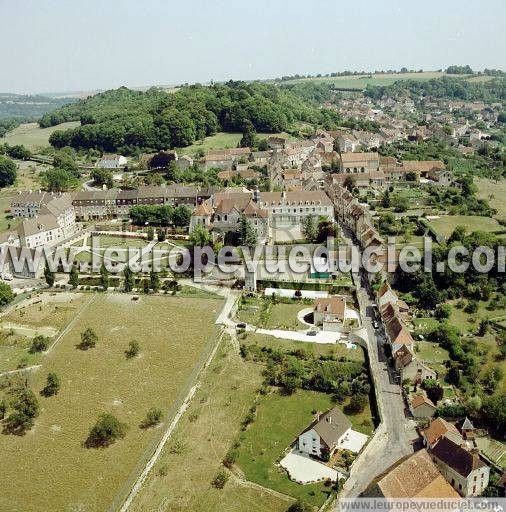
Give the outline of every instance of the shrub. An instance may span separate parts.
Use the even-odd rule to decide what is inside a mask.
[[[30,353],[34,353],[41,352],[47,350],[49,344],[49,340],[46,336],[38,335],[33,338],[32,344],[29,350]]]
[[[129,347],[125,352],[127,359],[130,359],[135,357],[139,354],[140,350],[140,345],[138,341],[137,340],[133,340],[129,342]]]
[[[212,486],[218,489],[223,489],[225,485],[229,478],[229,476],[227,472],[223,469],[221,469],[217,474],[213,480],[212,482]]]
[[[234,449],[230,449],[225,456],[223,460],[223,465],[229,469],[234,465],[237,460],[239,455],[238,451]]]
[[[109,413],[105,413],[100,415],[95,425],[93,426],[85,443],[85,447],[106,447],[113,443],[118,439],[123,438],[126,434],[128,427],[125,423],[120,422],[116,417]]]
[[[147,413],[146,417],[141,424],[142,429],[143,428],[149,428],[159,424],[163,416],[161,409],[157,408],[150,408]]]
[[[364,410],[368,400],[366,395],[360,394],[356,394],[351,397],[350,402],[346,405],[344,409],[346,414],[358,414]]]

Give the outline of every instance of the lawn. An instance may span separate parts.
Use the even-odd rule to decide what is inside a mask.
[[[12,198],[11,196],[0,196],[0,233],[14,230],[19,223],[21,219],[16,219],[11,216],[10,211],[10,206]]]
[[[38,394],[44,385],[48,372],[57,372],[61,381],[61,390],[57,396],[49,398],[40,397],[41,411],[32,430],[26,436],[0,435],[0,450],[2,458],[0,509],[27,511],[68,510],[104,511],[108,509],[118,492],[126,491],[150,452],[162,432],[163,428],[143,429],[139,426],[149,407],[157,406],[167,413],[185,393],[193,369],[209,348],[216,334],[214,320],[222,301],[210,299],[187,299],[167,297],[143,296],[133,302],[130,295],[119,294],[99,294],[50,353],[41,358],[42,368],[30,374],[30,387]],[[129,427],[125,438],[104,449],[85,448],[83,444],[98,415],[104,412],[113,413]],[[96,347],[87,351],[76,349],[81,333],[88,327],[93,328],[99,339]],[[125,357],[125,351],[133,338],[140,342],[140,356],[130,360]]]
[[[80,126],[80,122],[68,122],[55,126],[41,129],[37,123],[30,123],[22,124],[10,132],[4,137],[0,139],[0,143],[7,143],[10,145],[23,145],[32,151],[42,147],[49,146],[49,136],[56,130],[63,130]]]
[[[219,491],[210,485],[219,469],[221,462],[240,432],[240,424],[254,400],[261,382],[260,367],[253,363],[244,362],[237,352],[231,349],[229,338],[225,337],[210,365],[202,376],[201,384],[188,411],[182,418],[160,457],[131,507],[131,512],[150,512],[154,510],[173,510],[193,512],[234,512],[238,510],[245,512],[284,512],[291,503],[259,490],[248,487],[231,477],[223,489]]]
[[[248,297],[244,299],[237,314],[239,320],[260,328],[294,330],[307,329],[306,325],[299,322],[297,316],[298,312],[310,306],[299,301],[295,301],[287,303],[282,302],[274,304],[268,299]]]
[[[480,231],[491,232],[500,231],[503,229],[497,220],[489,217],[455,215],[457,216],[442,216],[436,219],[431,219],[430,223],[435,230],[441,235],[443,235],[447,238],[451,235],[456,227],[460,225],[466,227],[468,233],[480,230]]]
[[[317,356],[334,356],[338,358],[345,357],[350,360],[363,362],[365,360],[362,348],[353,349],[349,349],[343,344],[325,344],[279,339],[271,336],[250,332],[240,335],[240,342],[250,345],[255,344],[264,347],[286,351],[298,350],[302,349],[308,353]]]
[[[285,452],[296,438],[314,419],[313,410],[324,411],[332,407],[330,396],[321,393],[299,390],[289,397],[281,395],[277,392],[273,392],[261,398],[254,421],[240,437],[238,465],[244,473],[247,479],[262,485],[303,500],[316,506],[321,506],[326,499],[328,490],[323,483],[305,485],[301,485],[291,481],[284,470],[275,464],[283,457]]]
[[[449,359],[448,351],[442,348],[440,345],[431,343],[426,341],[416,341],[416,353],[418,358],[422,361],[429,364],[436,363],[440,364]]]
[[[506,180],[501,180],[497,182],[484,178],[479,178],[475,177],[474,181],[478,188],[477,197],[481,199],[486,199],[492,208],[496,209],[497,211],[495,218],[499,220],[506,220],[506,202],[503,197],[506,197]]]

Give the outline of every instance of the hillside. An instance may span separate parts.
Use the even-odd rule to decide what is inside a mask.
[[[159,89],[152,88],[145,92],[131,90],[124,87],[116,90],[108,91],[63,107],[43,116],[40,122],[41,127],[48,127],[70,121],[81,121],[81,126],[70,130],[54,132],[49,140],[54,147],[70,146],[77,148],[95,148],[105,151],[120,151],[129,154],[138,150],[184,147],[220,131],[229,132],[242,132],[245,121],[250,121],[258,133],[275,133],[289,131],[298,122],[333,126],[340,118],[334,111],[319,109],[316,102],[270,84],[234,82],[207,87],[199,85],[187,86],[171,94]]]

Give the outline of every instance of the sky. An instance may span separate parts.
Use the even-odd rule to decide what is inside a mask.
[[[506,68],[506,1],[426,0],[415,2],[404,0],[345,1],[341,0],[183,0],[0,0],[0,46],[3,50],[0,71],[0,92],[31,93],[96,90],[127,86],[166,85],[239,79],[245,80],[275,78],[283,75],[327,73],[344,70],[409,69],[437,70],[452,64],[469,64],[473,69]]]

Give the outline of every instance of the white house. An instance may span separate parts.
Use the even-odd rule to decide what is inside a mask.
[[[321,458],[325,455],[331,456],[343,443],[346,437],[351,430],[351,423],[338,407],[335,407],[321,415],[318,415],[314,422],[303,432],[298,436],[298,449],[302,452]]]
[[[121,155],[103,155],[101,159],[97,162],[96,166],[100,168],[113,169],[125,166],[127,163],[127,158]]]

